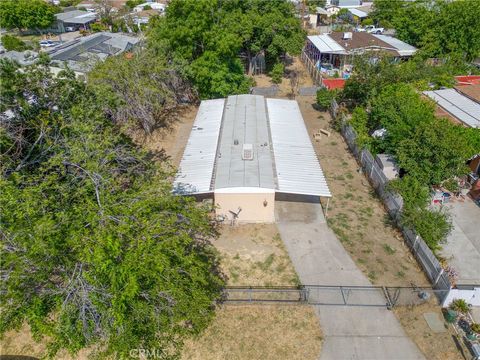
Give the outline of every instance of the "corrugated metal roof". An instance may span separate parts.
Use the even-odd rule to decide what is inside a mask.
[[[384,35],[380,35],[372,34],[373,36],[386,43],[390,45],[396,49],[400,56],[412,56],[417,50],[418,49],[413,46],[408,44],[396,38],[390,36]]]
[[[215,99],[201,102],[189,139],[182,158],[176,178],[174,182],[174,192],[179,194],[198,193],[206,193],[211,191],[211,185],[214,169],[217,147],[224,108],[225,103],[225,99]]]
[[[225,107],[221,130],[216,162],[215,181],[214,189],[237,187],[252,187],[275,188],[272,153],[271,149],[265,102],[264,97],[256,95],[239,95],[228,97]],[[253,155],[253,160],[243,160],[242,155],[244,143],[252,145]]]
[[[241,189],[254,188],[270,189],[285,193],[331,197],[330,193],[296,101],[276,99],[266,99],[262,96],[248,95],[229,96],[226,101],[222,99],[202,101],[174,183],[174,192],[181,194],[208,193],[221,189]],[[252,144],[253,160],[242,160],[243,144]]]
[[[308,38],[317,49],[322,53],[329,53],[342,54],[346,53],[345,49],[334,40],[327,34],[308,36]]]
[[[360,18],[363,18],[368,17],[368,14],[365,12],[355,8],[351,8],[353,9],[348,9],[348,10],[351,14]]]
[[[440,106],[456,118],[467,125],[474,128],[480,128],[480,104],[459,93],[453,89],[442,89],[444,90],[424,91],[424,94],[428,96],[435,101]]]
[[[291,100],[267,99],[267,105],[277,177],[278,187],[279,192],[286,193],[312,195],[327,197],[332,197],[315,152],[305,125],[297,102]]]

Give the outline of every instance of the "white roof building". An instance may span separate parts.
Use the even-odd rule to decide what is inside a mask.
[[[477,102],[453,89],[441,89],[443,90],[425,91],[423,93],[436,102],[438,106],[442,107],[447,112],[467,126],[480,129],[480,103]]]
[[[240,221],[252,222],[273,222],[273,206],[275,193],[303,195],[330,198],[331,194],[296,101],[276,99],[268,99],[258,95],[235,95],[228,98],[202,101],[178,170],[174,183],[174,192],[183,195],[214,195],[218,214],[227,215],[236,213],[239,208],[243,209],[240,215],[236,215]]]

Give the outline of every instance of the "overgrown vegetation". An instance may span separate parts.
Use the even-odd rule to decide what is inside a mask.
[[[422,98],[411,84],[402,83],[384,86],[377,94],[370,96],[368,108],[358,107],[354,110],[350,122],[357,132],[359,144],[368,148],[374,153],[388,153],[393,155],[405,175],[399,180],[394,181],[391,186],[402,195],[405,201],[402,215],[403,223],[416,229],[432,250],[436,251],[451,229],[451,225],[445,213],[431,210],[427,208],[430,198],[429,189],[435,185],[440,185],[443,181],[465,175],[469,172],[466,161],[480,150],[480,134],[477,129],[463,127],[452,123],[446,119],[435,118],[433,104],[428,100]],[[384,128],[385,136],[375,138],[371,136],[372,132]]]
[[[129,349],[154,348],[164,352],[166,358],[173,358],[180,350],[183,339],[204,329],[213,316],[214,302],[219,298],[224,281],[219,271],[216,253],[208,240],[216,235],[205,208],[199,206],[191,199],[172,195],[168,172],[158,165],[163,161],[161,154],[147,153],[138,148],[106,117],[97,96],[83,83],[75,80],[73,72],[63,72],[53,78],[46,62],[19,70],[15,63],[0,60],[0,110],[1,116],[0,139],[0,198],[2,254],[1,259],[2,280],[0,333],[21,327],[24,322],[28,323],[36,339],[48,342],[49,357],[64,348],[73,353],[87,346],[95,346],[101,358],[109,354],[116,358],[128,357]]]
[[[26,43],[16,37],[11,35],[6,34],[1,36],[1,42],[4,48],[8,51],[24,51],[30,49],[30,47],[26,45]]]
[[[429,57],[439,57],[452,56],[471,61],[480,56],[480,26],[478,18],[480,11],[480,1],[428,1],[422,0],[410,1],[374,0],[374,10],[371,15],[375,21],[379,22],[382,26],[395,28],[397,37],[401,40],[420,48],[422,56]]]
[[[181,69],[176,69],[168,66],[163,58],[154,55],[150,49],[140,50],[127,56],[111,57],[103,63],[99,63],[89,75],[89,84],[96,94],[97,98],[102,101],[104,113],[118,125],[125,126],[131,129],[140,129],[149,135],[156,127],[168,128],[175,119],[175,116],[181,108],[182,104],[195,102],[197,97],[190,85],[181,74]]]
[[[15,29],[21,32],[25,30],[34,30],[40,33],[45,29],[51,26],[55,20],[54,15],[59,9],[42,0],[2,0],[0,3],[0,28],[9,29]]]
[[[293,5],[289,1],[283,0],[260,1],[250,0],[237,0],[229,1],[213,0],[185,1],[175,0],[170,2],[164,17],[156,19],[149,34],[150,45],[159,56],[163,56],[174,66],[183,68],[187,77],[195,86],[202,98],[224,97],[232,94],[247,93],[252,82],[245,74],[245,67],[249,73],[255,57],[264,54],[268,70],[272,69],[275,64],[279,63],[285,54],[298,54],[303,47],[304,35],[299,19],[295,17]]]
[[[337,98],[337,92],[334,90],[329,90],[326,88],[321,87],[317,92],[316,97],[316,103],[320,110],[324,111],[328,110],[331,106],[333,100]]]

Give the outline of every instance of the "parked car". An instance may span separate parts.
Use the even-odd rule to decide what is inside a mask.
[[[39,42],[40,46],[43,47],[53,47],[57,45],[58,43],[59,42],[55,42],[51,40],[43,40]]]
[[[378,28],[372,25],[370,25],[365,27],[365,31],[369,33],[376,34],[382,34],[384,32],[384,28]]]
[[[65,27],[65,31],[68,32],[72,32],[76,31],[75,27],[73,27],[67,26],[69,27]]]

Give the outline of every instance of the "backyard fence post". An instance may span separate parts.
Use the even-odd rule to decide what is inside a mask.
[[[416,246],[418,242],[419,238],[419,235],[416,235],[414,241],[412,248],[415,252],[416,250]]]
[[[444,269],[442,268],[441,268],[434,282],[433,286],[435,287],[440,279],[440,278],[443,274],[444,273]]]

